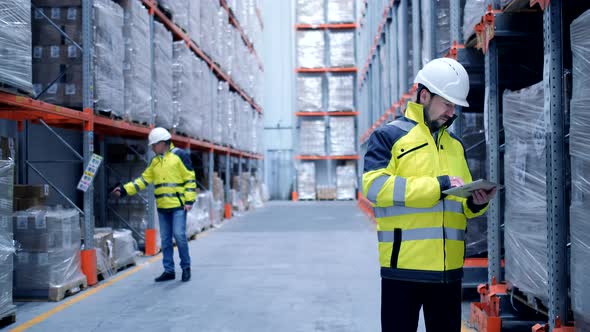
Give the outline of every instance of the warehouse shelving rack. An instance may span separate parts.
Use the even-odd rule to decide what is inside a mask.
[[[26,183],[27,169],[31,169],[49,184],[64,199],[83,216],[83,229],[84,249],[81,254],[82,260],[82,269],[88,280],[89,285],[97,284],[96,253],[94,242],[94,184],[84,193],[82,209],[64,194],[62,190],[35,167],[34,162],[27,160],[27,141],[26,137],[29,123],[42,124],[78,159],[70,160],[36,161],[46,163],[83,163],[85,168],[94,153],[95,134],[101,137],[112,136],[144,140],[153,126],[154,104],[152,100],[152,124],[146,126],[105,117],[95,114],[93,110],[93,93],[92,78],[94,54],[92,24],[93,0],[82,1],[82,45],[81,49],[83,56],[83,111],[76,110],[40,101],[29,97],[0,91],[0,119],[16,121],[19,133],[18,156],[18,182]],[[225,159],[225,204],[226,218],[231,218],[231,207],[229,197],[231,166],[237,158],[239,175],[245,167],[249,172],[254,168],[261,169],[262,155],[174,134],[172,140],[178,147],[191,151],[202,151],[208,154],[209,188],[213,187],[214,156],[219,156]],[[155,0],[141,0],[150,14],[150,38],[153,38],[154,20],[156,16],[172,33],[177,40],[184,40],[194,53],[208,64],[210,68],[219,78],[228,82],[230,86],[261,115],[263,109],[248,95],[210,58],[195,44],[185,32],[169,19],[158,8]],[[155,206],[154,196],[149,194],[148,225],[145,235],[146,243],[146,255],[153,255],[157,253],[155,228],[153,211]],[[81,153],[68,144],[53,128],[59,128],[82,131],[83,135],[83,148]],[[257,57],[256,52],[225,1],[221,0],[220,5],[230,12],[233,26],[238,30],[253,56]],[[106,188],[102,188],[100,195],[102,203],[106,202]],[[256,11],[262,28],[263,24],[259,11]],[[101,138],[99,146],[105,147]],[[99,172],[105,172],[103,167]],[[64,32],[59,31],[67,38]],[[262,63],[259,68],[263,70]]]
[[[327,148],[328,155],[323,156],[309,155],[297,155],[293,158],[298,161],[327,161],[328,183],[333,183],[332,165],[332,161],[355,161],[360,159],[359,154],[353,155],[333,156]],[[359,26],[355,21],[348,23],[305,24],[295,24],[294,28],[297,31],[316,30],[335,31],[355,31]],[[334,111],[328,112],[324,111],[318,112],[295,112],[295,116],[299,119],[308,117],[315,118],[323,118],[326,126],[330,117],[350,116],[355,117],[355,128],[358,128],[358,122],[356,119],[360,113],[356,110],[351,111]],[[346,67],[332,67],[310,68],[296,67],[295,74],[326,74],[330,73],[343,74],[352,74],[357,75],[359,69],[355,66],[350,66]],[[297,201],[299,197],[296,188],[292,193],[292,200]],[[324,86],[322,89],[325,95],[326,90]],[[329,130],[325,133],[329,138]],[[324,58],[328,55],[324,53]]]
[[[500,182],[501,167],[500,160],[502,149],[501,140],[500,105],[499,48],[503,38],[531,38],[530,28],[543,26],[544,54],[545,71],[544,75],[545,105],[545,117],[548,130],[546,135],[548,231],[547,245],[549,254],[549,281],[548,324],[534,326],[532,331],[573,331],[572,327],[561,326],[568,321],[568,267],[567,250],[568,220],[565,211],[569,208],[565,198],[566,178],[565,170],[567,154],[565,146],[563,91],[562,78],[564,74],[562,54],[562,2],[543,0],[515,0],[508,3],[502,10],[498,0],[487,1],[488,10],[482,14],[481,23],[474,27],[477,36],[467,41],[461,41],[460,26],[460,1],[450,0],[450,8],[452,45],[445,55],[456,59],[468,67],[468,71],[481,70],[481,60],[474,52],[474,47],[483,50],[483,75],[477,75],[477,87],[483,87],[487,91],[486,98],[487,136],[489,177],[491,181]],[[520,316],[510,317],[511,313],[507,312],[507,320],[502,320],[502,310],[511,305],[503,306],[509,297],[518,298],[503,282],[502,269],[504,265],[501,249],[502,229],[498,195],[491,204],[488,214],[488,260],[473,260],[464,262],[466,267],[487,268],[487,284],[478,286],[481,299],[479,306],[472,304],[472,323],[481,331],[499,331],[504,324],[519,323]],[[360,91],[368,84],[374,89],[374,80],[368,82],[367,77],[375,74],[375,60],[387,32],[387,24],[396,1],[386,2],[381,19],[374,29],[377,33],[370,47],[359,45],[369,49],[367,63],[361,72]],[[360,139],[364,144],[372,131],[394,115],[392,109],[399,105],[395,103],[379,117],[374,112],[385,108],[374,104],[374,98],[363,105],[372,107],[373,124]],[[522,13],[531,12],[528,8],[537,5],[543,10],[542,23],[529,20]],[[424,38],[432,40],[433,25],[424,21]],[[380,12],[365,1],[366,6],[361,12],[370,16]],[[360,208],[371,216],[370,205],[362,197],[359,201]],[[419,17],[412,6],[413,28]],[[420,45],[420,35],[413,35],[415,45]],[[378,21],[369,17],[368,22],[362,22],[361,26]],[[426,5],[435,6],[434,1],[428,1]],[[419,51],[412,54],[419,59]],[[523,321],[530,324],[530,316]],[[455,128],[461,134],[461,126]]]

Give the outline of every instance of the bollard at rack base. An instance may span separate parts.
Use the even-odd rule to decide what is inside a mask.
[[[157,234],[156,229],[146,229],[145,232],[145,255],[148,256],[155,256],[158,252],[157,244],[156,239]]]
[[[225,219],[231,219],[232,217],[232,209],[231,204],[227,203],[225,205]]]
[[[298,192],[294,191],[292,193],[292,201],[298,201],[299,197],[298,199]]]
[[[97,284],[98,280],[97,273],[97,266],[96,249],[87,249],[81,251],[81,259],[82,273],[86,276],[87,280],[87,284],[90,286]]]

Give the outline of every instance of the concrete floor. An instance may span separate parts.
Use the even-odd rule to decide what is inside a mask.
[[[375,231],[374,225],[356,208],[356,202],[270,202],[266,207],[233,219],[220,228],[209,231],[190,243],[193,276],[190,282],[182,284],[179,280],[158,284],[152,281],[162,270],[160,259],[143,260],[141,268],[114,282],[104,284],[92,294],[88,290],[59,303],[18,303],[17,323],[5,329],[11,329],[28,322],[31,331],[132,331],[138,329],[145,331],[210,331],[215,332],[258,331],[362,331],[372,332],[379,331],[380,284]],[[40,321],[34,325],[29,321],[35,318]],[[419,331],[425,331],[421,321]],[[78,301],[68,306],[70,300]]]

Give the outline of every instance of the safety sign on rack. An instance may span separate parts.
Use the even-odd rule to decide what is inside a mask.
[[[77,189],[86,192],[91,185],[94,178],[103,159],[103,157],[97,154],[93,154],[78,184]]]

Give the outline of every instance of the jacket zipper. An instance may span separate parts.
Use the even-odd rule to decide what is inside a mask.
[[[444,199],[442,200],[443,206],[442,222],[443,240],[443,283],[447,283],[447,278],[446,271],[447,273],[446,258],[446,233],[444,212],[446,207],[445,208],[445,203]],[[442,134],[442,131],[439,131],[438,138],[436,143],[437,149],[437,151],[440,151],[440,142]]]
[[[428,142],[425,143],[419,146],[413,148],[407,151],[406,151],[398,156],[397,155],[397,159],[401,159],[401,158],[409,153],[417,150],[427,146],[428,144]]]

